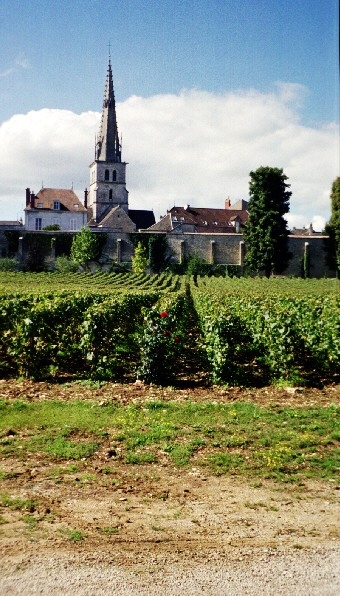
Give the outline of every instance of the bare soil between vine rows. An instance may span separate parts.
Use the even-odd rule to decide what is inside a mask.
[[[193,467],[178,469],[169,464],[129,465],[114,460],[103,450],[82,465],[88,474],[80,481],[78,472],[51,477],[50,471],[57,466],[36,453],[28,460],[2,458],[0,470],[9,474],[0,481],[0,492],[16,498],[35,500],[37,504],[28,511],[0,506],[0,594],[212,594],[292,594],[335,594],[339,592],[340,529],[340,480],[306,480],[298,484],[285,484],[266,480],[258,481],[231,475],[215,477]],[[251,401],[260,405],[283,405],[297,408],[317,405],[340,404],[340,384],[321,389],[301,388],[288,389],[271,387],[256,389],[187,388],[183,389],[151,387],[139,383],[128,385],[108,383],[99,388],[77,383],[52,384],[3,380],[0,384],[0,398],[11,400],[92,400],[103,404],[113,400],[123,404],[137,403],[152,399],[227,402],[236,400]],[[111,475],[102,473],[109,464]]]

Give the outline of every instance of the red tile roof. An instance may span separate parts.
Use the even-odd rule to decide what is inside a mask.
[[[191,224],[195,226],[195,231],[203,233],[231,233],[235,232],[235,227],[232,222],[239,221],[241,226],[248,220],[248,212],[245,210],[221,209],[209,208],[199,208],[188,206],[186,207],[174,207],[169,211],[174,227],[178,223]]]
[[[85,212],[87,211],[73,190],[65,189],[42,188],[34,197],[34,209],[49,209],[54,210],[54,202],[57,201],[60,203],[60,211],[81,212]],[[33,208],[30,202],[26,207],[27,210]]]

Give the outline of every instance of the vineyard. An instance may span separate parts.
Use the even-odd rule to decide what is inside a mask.
[[[256,386],[281,381],[294,384],[313,383],[336,380],[340,372],[340,285],[338,280],[265,279],[200,277],[196,280],[165,273],[155,276],[100,272],[96,273],[46,274],[0,273],[0,376],[39,379],[62,376],[103,380],[132,381],[138,378],[142,381],[159,385],[201,382],[219,384]]]

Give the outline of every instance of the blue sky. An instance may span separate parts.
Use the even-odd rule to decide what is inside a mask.
[[[76,115],[100,111],[106,75],[108,48],[110,42],[119,124],[123,137],[131,172],[130,202],[135,199],[137,207],[148,202],[145,184],[140,179],[140,171],[148,166],[134,150],[140,136],[153,130],[136,116],[150,120],[149,108],[157,115],[159,109],[168,109],[168,115],[173,114],[173,136],[179,121],[176,99],[182,97],[186,109],[192,101],[194,90],[201,100],[195,103],[197,126],[203,117],[212,135],[204,134],[205,142],[214,146],[216,123],[210,121],[215,101],[223,97],[248,98],[246,120],[252,118],[252,100],[262,98],[264,107],[275,96],[282,108],[290,111],[286,121],[299,127],[300,139],[310,133],[315,142],[323,143],[318,152],[327,154],[334,140],[339,110],[338,85],[338,2],[334,0],[130,0],[61,0],[54,2],[47,0],[1,0],[0,9],[0,124],[2,151],[6,151],[5,142],[16,143],[18,122],[13,117],[34,112],[40,113],[41,127],[48,110],[59,110],[61,123],[67,110]],[[201,198],[198,187],[183,179],[182,191],[177,188],[174,195],[162,174],[150,194],[150,207],[163,212],[178,198],[179,204],[188,198],[198,206],[211,203],[206,188]],[[296,225],[314,217],[327,219],[326,190],[337,175],[337,157],[333,149],[333,163],[316,188],[317,193],[323,193],[323,202],[313,213],[308,206],[306,181],[303,206],[296,203]],[[78,151],[84,156],[84,171],[76,171],[80,166],[75,158],[72,171],[65,171],[65,182],[55,171],[51,153],[51,182],[67,187],[70,179],[80,187],[86,183],[87,153],[91,157],[95,121],[85,123],[89,134],[88,147]],[[19,186],[8,177],[0,180],[0,219],[15,218],[20,208]],[[239,182],[229,169],[230,188],[226,176],[221,177],[220,200],[216,186],[212,198],[215,207],[229,193],[234,200],[247,194],[247,178],[253,162],[247,161]],[[47,179],[49,140],[42,134],[44,155],[41,164],[36,161],[34,175],[19,182],[23,189],[43,179],[46,186],[53,186]],[[289,168],[288,153],[277,151],[273,164],[257,163]],[[30,139],[39,142],[38,123],[34,118],[35,136],[27,120],[22,123]],[[303,186],[302,174],[295,172],[291,182],[300,194]],[[231,132],[241,160],[243,150],[235,130],[230,131],[226,123],[224,131]],[[188,158],[197,160],[197,153],[190,155],[190,140],[186,139]],[[132,98],[140,98],[135,113],[131,113]],[[229,116],[234,121],[237,114],[236,98]],[[165,96],[174,99],[170,106],[162,107]],[[151,147],[152,139],[144,137],[145,147]],[[21,135],[20,157],[25,159]],[[169,160],[172,154],[164,152],[163,159]],[[196,167],[210,169],[210,164],[206,163]],[[80,140],[86,144],[84,128]],[[231,106],[227,99],[223,113]],[[216,177],[216,165],[210,175]],[[226,145],[226,155],[233,150]],[[265,122],[264,112],[258,121]],[[260,145],[254,142],[254,152]],[[269,150],[258,158],[271,154]],[[164,135],[164,143],[171,138]],[[258,142],[260,131],[255,131]]]

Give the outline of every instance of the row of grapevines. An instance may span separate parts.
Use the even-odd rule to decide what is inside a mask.
[[[135,342],[133,336],[141,322],[141,309],[146,306],[151,307],[159,298],[159,292],[142,292],[136,290],[109,296],[102,294],[80,293],[56,293],[46,296],[27,295],[2,299],[0,305],[0,374],[5,375],[17,375],[41,378],[54,371],[97,377],[112,376],[116,363],[122,359],[122,354],[128,352],[133,355],[135,350]]]
[[[112,293],[122,289],[125,290],[129,288],[150,289],[161,289],[166,290],[175,284],[178,277],[170,274],[162,274],[158,276],[152,276],[144,274],[122,273],[107,273],[103,272],[93,273],[22,273],[0,272],[0,295],[8,295],[26,292],[33,293],[33,292],[40,293],[65,290],[72,291]]]
[[[241,384],[248,382],[256,382],[257,377],[273,380],[283,378],[300,380],[307,375],[318,377],[322,375],[331,376],[340,372],[340,300],[338,292],[324,291],[322,297],[313,291],[304,294],[301,287],[296,294],[292,292],[292,287],[276,279],[272,285],[239,280],[227,282],[223,280],[199,280],[198,286],[192,286],[193,299],[198,316],[206,352],[211,368],[214,381]]]

